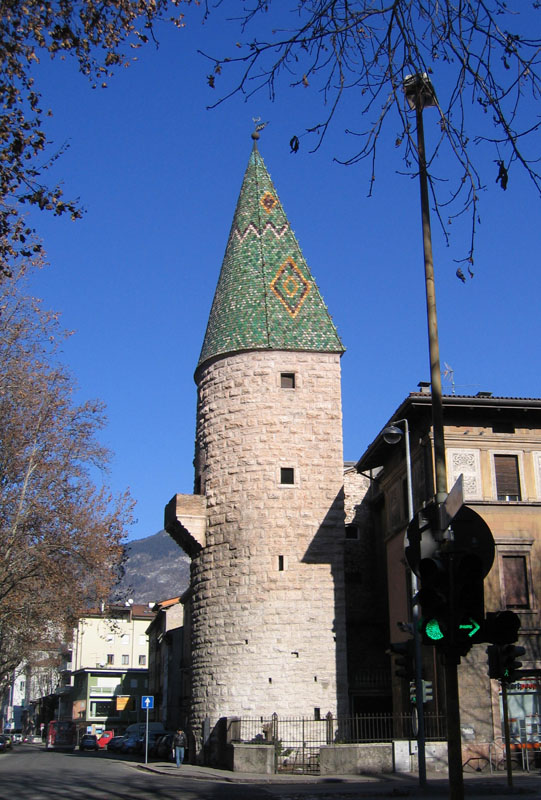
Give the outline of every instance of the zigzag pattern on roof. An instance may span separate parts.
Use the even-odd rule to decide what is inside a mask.
[[[234,234],[240,243],[244,242],[244,240],[249,232],[252,232],[256,237],[261,238],[268,230],[272,231],[277,239],[281,239],[289,229],[289,223],[284,224],[279,230],[272,222],[267,222],[260,232],[252,222],[241,232],[239,228],[235,228],[231,233],[231,238]]]

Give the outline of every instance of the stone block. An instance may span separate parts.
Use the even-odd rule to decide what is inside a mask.
[[[394,768],[393,759],[393,743],[368,743],[366,744],[343,744],[322,746],[320,752],[320,767],[321,775],[373,774],[392,773]]]
[[[230,768],[235,772],[239,772],[261,774],[274,774],[274,758],[275,750],[273,745],[259,744],[253,744],[233,743],[228,746],[229,754]]]

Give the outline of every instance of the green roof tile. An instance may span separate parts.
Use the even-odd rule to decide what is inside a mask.
[[[198,366],[218,355],[252,349],[310,351],[343,353],[344,348],[290,226],[255,141],[244,177],[214,298]]]

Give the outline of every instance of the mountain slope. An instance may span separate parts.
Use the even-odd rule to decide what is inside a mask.
[[[127,557],[125,575],[115,590],[121,600],[132,598],[136,603],[159,602],[180,595],[188,588],[190,572],[190,560],[166,532],[163,530],[154,535],[130,542],[126,546]]]

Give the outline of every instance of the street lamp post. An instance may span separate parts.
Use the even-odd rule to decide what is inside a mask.
[[[410,576],[411,580],[410,587],[412,602],[412,619],[415,660],[415,676],[416,704],[418,728],[417,732],[418,754],[418,765],[419,783],[422,788],[426,786],[426,742],[423,698],[422,657],[421,640],[419,626],[419,606],[416,600],[418,589],[417,577],[412,570]],[[408,419],[394,420],[391,425],[385,428],[382,433],[383,439],[390,444],[396,444],[404,437],[406,460],[406,473],[408,516],[408,525],[413,518],[414,513],[413,502],[413,492],[411,468],[411,455]],[[403,425],[404,430],[399,429],[398,425]]]
[[[447,482],[445,456],[442,391],[433,261],[428,187],[423,118],[423,108],[437,105],[435,91],[427,75],[416,74],[406,77],[403,86],[408,106],[416,112],[417,136],[417,148],[419,172],[425,276],[431,386],[432,423],[434,444],[435,500],[439,510],[447,496]],[[452,653],[446,653],[444,661],[445,677],[445,687],[448,739],[449,800],[463,800],[464,794],[458,684],[457,659]],[[440,546],[444,541],[444,531],[439,513],[437,527],[433,534]]]

